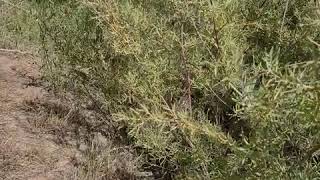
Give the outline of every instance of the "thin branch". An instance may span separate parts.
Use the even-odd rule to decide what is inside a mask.
[[[25,51],[23,51],[15,49],[0,49],[0,52],[11,53],[15,53],[22,54],[26,55],[24,54],[32,55],[33,57],[33,53]]]
[[[213,18],[213,22],[214,30],[213,34],[214,32],[213,36],[215,37],[213,37],[215,41],[216,45],[215,43],[217,50],[217,56],[219,56],[221,51],[219,37],[218,38],[219,29],[218,31],[217,26],[215,18]]]
[[[307,37],[308,40],[315,45],[320,48],[320,44],[315,41],[309,37]]]
[[[260,8],[264,8],[262,7],[266,4],[267,0],[264,0],[259,7]]]
[[[289,4],[289,0],[287,0],[285,10],[284,12],[282,21],[280,30],[281,34],[283,29],[285,19],[288,9]]]
[[[183,87],[185,91],[186,89],[187,103],[188,109],[191,115],[192,113],[192,105],[191,88],[191,81],[190,72],[187,66],[187,58],[185,53],[185,49],[184,44],[185,46],[184,33],[184,28],[182,24],[181,27],[181,62],[182,66],[183,80]]]

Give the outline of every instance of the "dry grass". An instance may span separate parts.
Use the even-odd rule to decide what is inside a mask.
[[[53,140],[58,144],[70,147],[77,148],[78,152],[74,156],[72,161],[76,169],[71,179],[87,180],[91,179],[98,180],[119,180],[142,179],[152,179],[152,173],[141,172],[138,167],[141,167],[140,161],[132,147],[123,145],[116,141],[117,136],[110,133],[115,131],[113,129],[100,121],[102,121],[98,113],[93,110],[87,110],[88,105],[78,105],[77,108],[69,104],[73,104],[62,99],[49,100],[39,99],[31,101],[24,101],[24,105],[22,107],[26,112],[37,113],[37,117],[30,122],[29,130],[33,132],[39,132],[45,134],[53,135]],[[109,129],[111,131],[107,135],[106,131]]]
[[[91,179],[112,180],[129,180],[147,178],[148,174],[140,173],[138,168],[139,166],[139,159],[136,158],[132,151],[131,147],[114,147],[110,141],[109,144],[102,149],[97,146],[93,143],[86,153],[85,159],[81,165],[78,169],[77,176],[80,179]]]
[[[10,180],[13,179],[19,179],[38,178],[41,176],[47,177],[49,179],[66,178],[67,174],[61,169],[57,168],[57,163],[61,163],[56,153],[54,152],[51,154],[44,153],[47,151],[47,147],[36,144],[32,144],[32,142],[26,142],[23,144],[18,140],[14,137],[3,135],[0,141],[0,179]],[[57,176],[54,178],[52,177]]]

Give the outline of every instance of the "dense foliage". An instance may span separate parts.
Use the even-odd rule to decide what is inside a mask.
[[[320,70],[319,56],[320,40],[320,15],[318,1],[308,0],[274,0],[270,1],[236,0],[147,0],[143,1],[133,0],[53,0],[51,1],[33,1],[32,5],[36,11],[41,34],[42,54],[44,58],[44,73],[56,88],[61,88],[73,91],[80,97],[92,100],[98,104],[100,111],[107,112],[115,123],[125,127],[130,142],[145,160],[142,168],[153,171],[154,175],[168,179],[230,179],[234,178],[263,179],[312,179],[320,176],[319,156],[320,142]]]
[[[37,36],[39,33],[39,29],[35,20],[36,12],[31,9],[31,5],[27,1],[21,0],[16,0],[6,1],[0,0],[0,17],[1,15],[0,22],[0,48],[13,49],[17,49],[28,50],[32,49],[34,42],[36,42],[38,38]]]

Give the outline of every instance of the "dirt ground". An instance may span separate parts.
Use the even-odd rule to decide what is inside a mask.
[[[71,148],[54,142],[49,134],[41,133],[41,131],[32,129],[30,124],[39,114],[35,112],[28,112],[23,109],[25,102],[38,100],[44,98],[49,95],[43,87],[37,85],[36,80],[40,77],[37,65],[32,58],[28,58],[10,53],[4,53],[0,52],[0,180],[22,179],[25,180],[51,180],[72,179],[74,168],[72,163],[76,150]]]

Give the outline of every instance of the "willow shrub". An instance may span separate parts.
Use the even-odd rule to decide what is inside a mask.
[[[105,1],[101,0],[79,1],[74,0],[62,1],[34,1],[34,6],[38,11],[44,59],[44,73],[54,85],[74,91],[81,97],[93,99],[112,116],[115,122],[120,122],[128,127],[128,134],[138,151],[145,159],[144,169],[153,171],[155,176],[170,178],[192,179],[235,178],[310,178],[319,176],[319,169],[315,160],[319,142],[319,72],[317,71],[319,50],[319,14],[313,1],[300,0],[284,1],[279,0],[258,2],[247,0],[212,1],[202,0],[183,1],[179,0],[147,1],[127,0],[117,1],[113,0]]]

